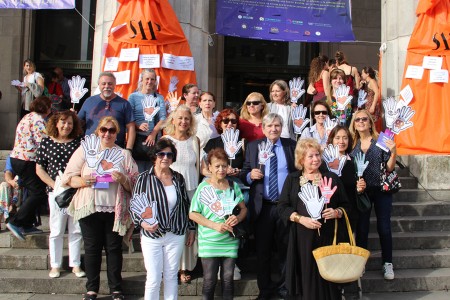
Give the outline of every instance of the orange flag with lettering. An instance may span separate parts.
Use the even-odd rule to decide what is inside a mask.
[[[410,79],[404,78],[408,65],[421,66],[425,56],[442,57],[442,70],[448,70],[450,65],[450,0],[420,0],[416,11],[418,19],[409,42],[402,85],[402,89],[408,85],[412,88],[413,98],[409,105],[415,111],[415,115],[410,119],[415,125],[397,135],[396,139],[398,153],[411,155],[420,154],[450,154],[450,83],[430,83],[430,69],[424,70],[422,79]]]
[[[136,90],[140,72],[149,65],[160,64],[154,68],[159,78],[158,92],[165,97],[172,77],[178,77],[177,92],[181,96],[182,87],[188,83],[196,83],[196,76],[193,68],[194,64],[192,55],[189,45],[175,13],[167,0],[117,0],[121,4],[111,27],[103,60],[103,71],[115,69],[105,62],[115,58],[119,58],[123,49],[139,48],[139,59],[134,61],[133,55],[121,55],[126,59],[120,59],[116,72],[130,73],[129,84],[117,84],[116,89],[125,99]],[[124,83],[128,76],[124,76]],[[119,79],[122,76],[115,76]],[[133,50],[124,50],[128,52]]]

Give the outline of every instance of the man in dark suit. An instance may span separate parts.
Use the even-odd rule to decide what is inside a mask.
[[[287,229],[278,216],[276,208],[283,184],[288,174],[295,171],[294,160],[295,141],[287,138],[280,138],[283,123],[282,116],[271,112],[263,118],[262,125],[265,138],[249,143],[246,149],[246,157],[241,174],[242,181],[250,185],[249,210],[250,223],[254,230],[258,263],[257,283],[260,291],[258,299],[269,299],[275,291],[282,298],[286,297],[287,291],[284,285],[285,266],[288,234]],[[273,272],[282,275],[277,283],[271,283],[271,267],[272,249],[275,244],[279,263],[278,269]],[[261,145],[268,142],[274,145],[268,155],[272,155],[265,163],[265,165],[260,166],[259,161],[260,152],[264,152]]]

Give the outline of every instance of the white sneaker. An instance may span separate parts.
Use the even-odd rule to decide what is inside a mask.
[[[384,279],[387,280],[392,280],[394,279],[394,275],[393,264],[391,263],[385,263],[383,266]]]

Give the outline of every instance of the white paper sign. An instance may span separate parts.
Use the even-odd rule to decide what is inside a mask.
[[[158,54],[143,54],[139,55],[139,68],[143,69],[146,68],[160,68],[160,55]]]
[[[194,69],[194,62],[193,57],[183,56],[177,56],[170,54],[164,53],[163,56],[161,66],[164,68],[176,70],[182,70],[193,71]]]
[[[448,83],[449,77],[448,70],[431,70],[430,73],[430,83]]]
[[[117,71],[119,62],[119,58],[117,57],[106,57],[105,62],[104,71]]]
[[[119,61],[138,61],[139,49],[140,48],[130,48],[126,49],[121,49]]]
[[[442,65],[443,59],[442,57],[430,56],[425,56],[423,60],[423,65],[422,65],[424,69],[440,70]]]
[[[117,72],[113,72],[113,73],[116,78],[116,85],[127,84],[131,83],[130,82],[130,70],[124,70],[126,71]]]
[[[408,65],[407,72],[406,70],[405,78],[420,79],[422,79],[424,70],[424,68],[420,66]]]
[[[413,98],[413,93],[411,88],[410,85],[407,85],[401,92],[400,90],[400,94],[407,106],[410,103]]]

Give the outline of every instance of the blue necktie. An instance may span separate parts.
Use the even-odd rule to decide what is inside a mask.
[[[272,151],[275,155],[270,158],[270,162],[269,183],[269,188],[268,195],[269,199],[273,201],[278,199],[278,176],[277,157],[275,151],[275,149],[276,145],[273,145]]]

